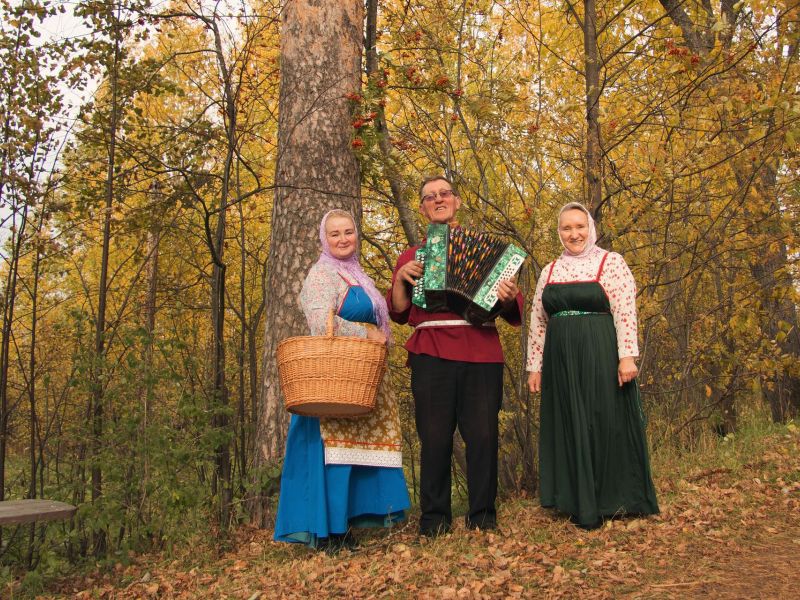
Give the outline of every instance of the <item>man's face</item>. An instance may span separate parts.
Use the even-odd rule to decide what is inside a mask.
[[[429,182],[422,188],[420,210],[421,214],[427,218],[430,223],[443,224],[448,224],[455,221],[455,217],[461,203],[461,198],[454,194],[450,184],[444,180],[435,180]]]

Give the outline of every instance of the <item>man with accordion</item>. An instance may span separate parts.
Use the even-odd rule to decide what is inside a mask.
[[[425,288],[424,294],[417,294],[423,281],[428,285],[437,272],[436,257],[429,255],[423,267],[421,247],[412,247],[400,255],[393,274],[392,287],[386,296],[392,321],[414,327],[414,332],[406,343],[415,407],[415,422],[421,445],[420,505],[420,534],[428,537],[448,532],[451,526],[451,462],[454,432],[457,425],[466,446],[469,510],[466,516],[467,528],[492,529],[496,527],[495,501],[497,492],[498,414],[502,400],[504,358],[494,318],[500,316],[513,325],[520,326],[524,300],[513,278],[504,276],[517,271],[525,253],[506,255],[481,234],[471,236],[458,227],[455,216],[462,202],[451,182],[444,176],[425,178],[420,187],[420,212],[430,223],[427,243],[432,236],[445,238],[447,260],[447,275],[442,275],[445,289],[434,290],[435,283]],[[486,283],[474,274],[484,271],[475,253],[493,257],[489,270],[495,270],[495,283]],[[470,288],[482,288],[478,295],[465,301]],[[489,287],[491,300],[487,304],[483,299]]]

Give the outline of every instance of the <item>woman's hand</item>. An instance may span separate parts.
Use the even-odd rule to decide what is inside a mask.
[[[499,301],[505,305],[512,303],[516,298],[519,290],[514,279],[509,279],[500,281],[497,290],[498,297]]]
[[[529,390],[533,393],[537,393],[541,391],[541,372],[530,372],[528,378],[528,384]]]
[[[417,279],[423,275],[424,269],[423,264],[420,262],[415,260],[411,260],[398,269],[395,282],[399,281],[403,281],[412,285],[416,283]]]
[[[633,357],[624,357],[620,359],[618,369],[618,382],[620,387],[634,379],[638,375],[638,370]]]
[[[376,328],[368,327],[367,330],[367,339],[378,341],[385,344],[387,340],[386,341],[386,336],[382,330]]]

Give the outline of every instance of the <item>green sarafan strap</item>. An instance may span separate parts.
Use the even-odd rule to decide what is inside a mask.
[[[608,314],[610,313],[602,312],[583,311],[577,310],[565,310],[556,313],[551,316],[556,317],[572,316],[591,315],[599,315]]]

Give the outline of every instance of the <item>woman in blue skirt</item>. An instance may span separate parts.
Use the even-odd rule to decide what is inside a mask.
[[[404,518],[410,502],[402,468],[401,434],[398,408],[384,380],[379,390],[375,408],[368,416],[355,419],[316,418],[292,415],[288,434],[274,537],[276,541],[303,543],[311,547],[331,550],[356,545],[351,533],[351,527],[388,527]],[[348,212],[333,209],[323,217],[320,227],[321,256],[305,280],[299,300],[313,335],[323,335],[328,314],[335,310],[334,327],[336,335],[362,337],[388,343],[390,336],[388,315],[385,300],[358,263],[357,252],[359,242],[354,219]]]

